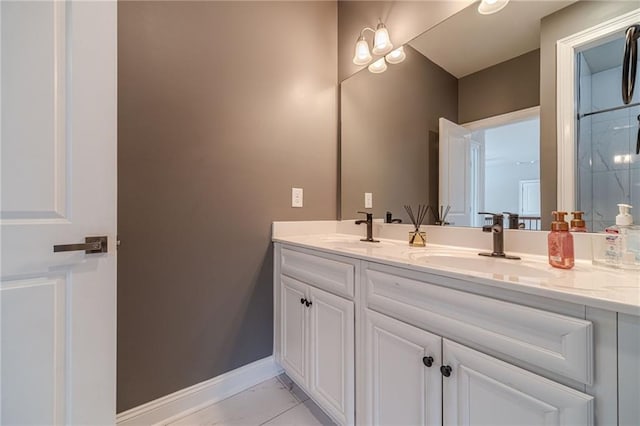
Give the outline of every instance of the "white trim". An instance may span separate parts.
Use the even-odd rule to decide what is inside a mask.
[[[165,396],[118,414],[116,418],[117,425],[124,426],[143,425],[147,426],[163,424],[178,419],[231,396],[278,375],[283,371],[280,366],[275,363],[273,356],[270,356],[208,380]]]
[[[507,113],[498,115],[475,121],[463,124],[461,125],[470,130],[476,130],[508,124],[529,119],[540,116],[540,105]]]
[[[557,41],[557,96],[557,210],[570,211],[575,210],[575,140],[576,128],[575,63],[575,56],[577,51],[591,46],[597,41],[605,41],[609,37],[640,20],[640,8]]]

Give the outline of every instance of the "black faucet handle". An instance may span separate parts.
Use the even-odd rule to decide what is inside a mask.
[[[385,219],[385,223],[389,224],[398,223],[402,223],[402,219],[397,218],[393,218],[393,215],[391,211],[387,211],[386,214]]]
[[[509,216],[509,229],[519,229],[519,214],[515,213],[507,212],[502,212],[505,214]]]
[[[493,225],[502,225],[504,217],[503,214],[498,213],[482,212],[478,212],[478,214],[492,216],[493,221]],[[488,232],[490,231],[486,231],[484,232]]]
[[[373,213],[361,211],[356,212],[360,214],[365,214],[366,216],[366,220],[368,221],[372,221],[373,219]]]

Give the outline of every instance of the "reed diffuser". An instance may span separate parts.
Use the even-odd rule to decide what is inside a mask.
[[[429,206],[419,204],[418,207],[417,215],[415,215],[410,205],[405,205],[404,207],[409,217],[415,228],[415,230],[409,233],[409,245],[416,247],[424,247],[426,244],[426,232],[419,231],[422,224],[428,211],[429,211]]]

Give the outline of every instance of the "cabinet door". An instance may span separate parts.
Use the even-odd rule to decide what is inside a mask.
[[[451,368],[450,375],[443,378],[443,405],[444,425],[480,425],[503,426],[578,425],[584,426],[593,424],[593,397],[547,379],[461,345],[444,339],[443,346],[443,363]]]
[[[312,303],[309,307],[310,321],[310,394],[323,409],[341,424],[354,424],[354,389],[355,373],[354,360],[355,356],[354,347],[354,303],[343,298],[315,288],[310,288],[310,299]]]
[[[372,425],[441,425],[442,379],[439,370],[441,363],[441,338],[425,331],[369,310],[365,314],[365,346],[364,353],[366,370],[363,375],[365,383],[365,410],[363,424]]]
[[[306,312],[307,308],[304,302],[308,299],[308,286],[291,278],[281,276],[281,346],[282,366],[289,375],[293,379],[302,386],[306,385],[307,375],[307,354],[306,329],[307,325]]]

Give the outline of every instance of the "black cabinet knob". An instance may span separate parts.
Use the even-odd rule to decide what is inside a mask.
[[[425,366],[427,367],[431,367],[433,363],[433,357],[429,356],[424,356],[422,360]]]
[[[441,374],[445,377],[449,377],[451,375],[452,369],[450,366],[441,366],[440,369]]]
[[[307,307],[311,306],[312,304],[312,302],[310,301],[306,301],[305,303]]]
[[[300,301],[301,304],[305,304],[305,300],[307,299],[301,298]]]

